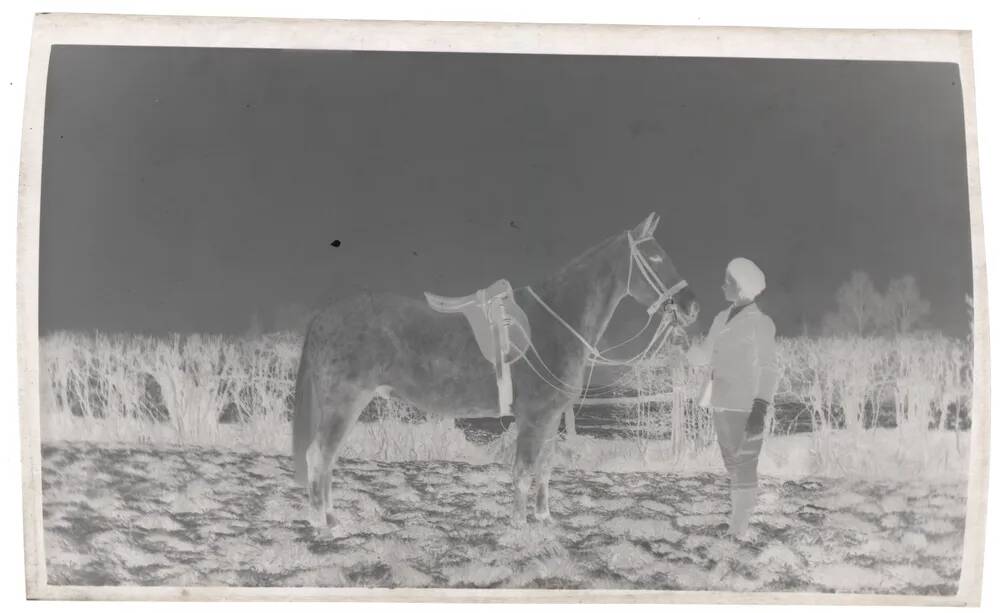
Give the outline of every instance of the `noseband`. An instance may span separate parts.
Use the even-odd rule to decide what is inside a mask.
[[[628,279],[626,290],[628,296],[636,297],[631,288],[633,274],[633,270],[636,266],[653,291],[657,294],[657,298],[647,309],[647,313],[650,317],[666,303],[672,304],[674,295],[689,285],[683,279],[671,287],[667,288],[652,266],[638,248],[641,243],[654,239],[650,236],[635,240],[630,231],[626,231],[630,250],[630,255]]]

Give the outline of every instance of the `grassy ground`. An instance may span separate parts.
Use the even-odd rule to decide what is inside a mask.
[[[612,472],[559,468],[551,478],[554,525],[531,524],[521,529],[509,528],[510,472],[504,463],[473,464],[442,460],[387,462],[343,458],[334,478],[336,529],[320,534],[310,526],[303,492],[295,485],[288,455],[212,448],[82,442],[50,442],[43,445],[44,528],[48,581],[65,585],[491,587],[866,592],[900,594],[955,594],[959,579],[965,511],[965,483],[960,479],[912,482],[819,478],[762,478],[762,497],[753,524],[754,543],[736,544],[722,538],[728,507],[725,480],[716,472]]]
[[[857,431],[833,430],[768,437],[763,447],[759,466],[761,473],[780,478],[819,477],[892,480],[901,478],[940,481],[963,480],[968,470],[969,432],[954,431],[879,429]],[[450,419],[432,419],[422,423],[381,422],[357,423],[346,439],[340,456],[355,459],[394,462],[439,460],[483,464],[512,462],[516,436],[516,422],[508,431],[488,444],[472,443]],[[558,443],[557,466],[569,469],[581,467],[610,472],[655,471],[684,474],[708,471],[722,474],[721,456],[713,440],[699,447],[690,446],[675,454],[670,441],[635,438],[604,439],[580,436]],[[42,413],[42,441],[57,444],[66,441],[145,446],[178,446],[176,432],[167,424],[132,419],[75,417],[66,413]],[[256,452],[276,455],[287,454],[291,444],[291,425],[286,421],[257,421],[247,424],[215,424],[183,444],[240,452]]]

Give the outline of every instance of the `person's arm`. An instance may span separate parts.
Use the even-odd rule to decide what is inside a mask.
[[[778,369],[775,336],[775,326],[770,317],[764,315],[756,322],[754,332],[757,363],[759,367],[759,375],[757,383],[755,397],[746,430],[751,436],[758,436],[762,435],[766,410],[773,401],[780,373]]]
[[[771,318],[765,315],[757,323],[755,331],[757,355],[757,360],[760,370],[755,398],[763,401],[768,404],[772,403],[780,375],[778,367],[775,336],[776,332],[775,326]]]
[[[700,344],[693,344],[689,349],[687,353],[687,358],[690,364],[697,367],[707,365],[710,363],[714,348],[715,341],[718,334],[719,327],[719,317],[715,317],[705,338]]]

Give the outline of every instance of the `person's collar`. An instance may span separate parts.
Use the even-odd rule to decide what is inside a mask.
[[[742,312],[747,309],[755,306],[756,305],[755,301],[751,301],[742,305],[738,306],[734,303],[731,304],[729,308],[729,314],[727,318],[727,322],[732,320]]]

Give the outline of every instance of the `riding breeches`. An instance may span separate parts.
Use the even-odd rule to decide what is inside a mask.
[[[737,410],[713,408],[713,417],[723,461],[733,489],[753,489],[757,487],[757,470],[759,457],[762,447],[762,437],[756,437],[748,442],[745,433],[745,428],[750,415],[750,410]]]

